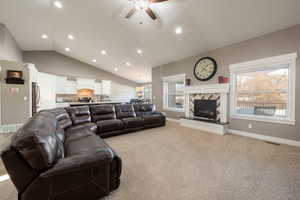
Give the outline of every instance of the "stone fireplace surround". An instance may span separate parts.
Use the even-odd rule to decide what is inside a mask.
[[[210,84],[204,85],[193,86],[185,87],[185,119],[181,119],[180,122],[182,126],[186,126],[192,128],[198,129],[211,132],[218,134],[223,135],[225,134],[228,121],[228,112],[229,88],[229,84]],[[194,110],[194,99],[203,99],[217,100],[217,119],[218,123],[202,122],[204,121],[193,120],[194,116],[193,114]]]

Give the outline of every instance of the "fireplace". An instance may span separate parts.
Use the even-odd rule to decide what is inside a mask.
[[[217,117],[217,100],[205,100],[195,99],[194,102],[194,117],[196,118],[213,121],[216,121]]]

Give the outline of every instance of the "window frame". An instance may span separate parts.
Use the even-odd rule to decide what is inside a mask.
[[[163,84],[163,109],[168,111],[179,112],[185,112],[185,96],[183,93],[183,108],[179,108],[169,107],[168,104],[168,98],[169,94],[168,89],[168,82],[175,81],[182,81],[183,79],[184,89],[185,87],[185,79],[186,75],[184,74],[178,74],[176,75],[164,77],[162,78]]]
[[[266,58],[242,63],[234,64],[229,66],[230,70],[230,114],[230,118],[236,119],[240,119],[265,122],[286,124],[295,125],[295,97],[296,89],[295,91],[296,83],[296,65],[297,53],[288,54]],[[288,65],[289,73],[289,78],[287,110],[287,117],[284,119],[273,117],[254,115],[240,114],[236,112],[237,97],[236,93],[237,75],[239,74],[258,71],[274,69],[281,69],[283,65]]]

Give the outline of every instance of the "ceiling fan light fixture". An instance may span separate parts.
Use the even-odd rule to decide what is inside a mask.
[[[136,9],[147,10],[145,9],[149,8],[149,4],[148,0],[135,0],[134,5],[134,6]]]

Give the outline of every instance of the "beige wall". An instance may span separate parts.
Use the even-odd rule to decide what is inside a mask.
[[[23,123],[27,120],[30,115],[30,104],[29,100],[30,90],[29,71],[25,64],[9,61],[0,61],[1,71],[1,80],[0,78],[1,84],[1,125],[14,124]],[[6,76],[7,70],[17,70],[23,72],[23,78],[26,82],[22,85],[10,84],[6,84]]]
[[[22,51],[14,38],[10,33],[6,27],[6,26],[0,23],[0,60],[19,61],[19,62],[22,61]]]
[[[229,76],[229,65],[232,64],[263,58],[285,54],[295,52],[300,52],[300,25],[298,25],[287,29],[256,38],[232,45],[221,48],[205,53],[158,67],[152,69],[152,85],[154,102],[160,110],[162,110],[163,100],[163,96],[162,77],[167,76],[184,73],[191,79],[191,84],[194,85],[217,83],[217,77],[220,75]],[[300,141],[300,115],[300,104],[298,100],[300,99],[300,55],[298,55],[296,71],[296,87],[296,126],[250,121],[244,120],[230,119],[230,128],[233,129],[257,133],[271,136],[297,140]],[[210,56],[216,59],[218,66],[218,71],[214,78],[206,82],[201,82],[195,79],[193,75],[193,68],[197,60],[204,56]],[[168,117],[177,118],[185,115],[181,113],[163,111],[166,112]],[[253,129],[248,129],[249,122],[253,125]]]

